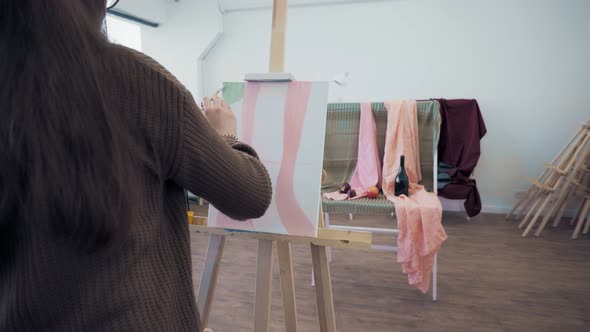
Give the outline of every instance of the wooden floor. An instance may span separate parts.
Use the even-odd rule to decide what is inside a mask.
[[[514,222],[507,222],[499,215],[481,215],[467,222],[462,214],[444,214],[444,225],[449,236],[439,256],[439,301],[433,304],[430,294],[424,295],[409,287],[393,253],[335,249],[331,269],[338,331],[454,331],[536,331],[562,332],[590,331],[590,238],[586,235],[577,240],[570,240],[571,231],[566,222],[558,229],[547,229],[541,238],[521,238]],[[252,331],[256,252],[256,241],[236,238],[227,240],[209,326],[216,332]],[[310,286],[311,258],[309,246],[294,245],[293,250],[299,326],[299,331],[319,331],[314,288]],[[275,256],[271,321],[271,331],[284,331],[282,304],[278,274],[278,263]],[[195,291],[198,285],[208,238],[202,235],[192,234],[192,247]],[[352,223],[382,227],[394,221],[386,218],[356,218]],[[350,223],[345,217],[331,216],[332,223]],[[375,241],[383,244],[394,244],[393,238],[379,237]]]

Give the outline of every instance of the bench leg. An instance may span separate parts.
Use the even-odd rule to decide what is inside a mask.
[[[324,223],[325,223],[324,227],[327,229],[331,228],[330,227],[330,224],[329,213],[324,213]],[[331,247],[327,247],[327,256],[328,262],[329,264],[332,260],[332,252]],[[352,214],[349,215],[352,216]]]
[[[436,302],[437,300],[437,258],[438,252],[434,257],[433,271],[432,274],[432,298],[433,302]]]

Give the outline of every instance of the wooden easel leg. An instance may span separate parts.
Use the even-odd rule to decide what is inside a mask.
[[[558,226],[562,219],[568,204],[568,201],[567,201],[562,204],[560,209],[556,216],[552,225],[554,228]],[[569,196],[570,197],[574,196],[573,195],[573,194]]]
[[[581,214],[580,215],[576,226],[572,236],[572,239],[577,239],[581,230],[585,220],[590,210],[590,199],[586,199],[584,205],[584,207]]]
[[[542,195],[542,191],[540,189],[536,188],[531,188],[531,193],[527,199],[523,203],[520,210],[516,215],[514,219],[516,220],[520,220],[524,217],[527,212],[531,207],[537,200],[540,195]]]
[[[202,328],[206,328],[209,320],[215,288],[225,243],[225,236],[217,235],[210,235],[209,242],[197,296],[197,306],[200,316],[200,325]]]
[[[282,72],[284,68],[285,40],[287,13],[287,0],[273,0],[273,5],[271,39],[270,59],[269,68],[269,72]]]
[[[282,292],[284,313],[285,315],[285,320],[286,332],[297,332],[298,329],[297,324],[297,315],[295,291],[292,259],[290,242],[285,241],[277,241],[277,247],[280,272],[280,280]]]
[[[534,234],[537,237],[539,237],[544,229],[548,221],[555,213],[557,208],[557,204],[559,204],[560,200],[560,198],[555,199],[558,201],[554,201],[554,197],[550,197],[554,194],[552,193],[548,195],[548,202],[549,206],[548,207],[549,209],[547,213],[543,216],[540,215],[539,218],[542,218],[541,221]],[[534,220],[536,222],[535,218],[531,222],[531,224],[532,224]],[[542,213],[544,211],[540,211],[542,215]],[[552,206],[550,205],[553,204]]]
[[[536,238],[537,237],[541,236],[541,232],[545,229],[545,227],[554,214],[556,219],[559,218],[560,220],[565,210],[565,207],[571,195],[571,190],[565,193],[563,198],[560,197],[556,199],[553,205],[549,211],[545,216],[539,227],[535,233]],[[557,214],[554,213],[557,211]]]
[[[585,201],[586,200],[582,199],[580,205],[576,211],[575,215],[574,216],[571,220],[570,222],[570,226],[574,225],[576,220],[582,211],[584,207],[585,203]]]
[[[570,195],[571,191],[567,183],[566,183],[564,188],[562,190],[558,195],[559,195],[553,205],[549,211],[544,217],[535,234],[536,237],[539,237],[541,233],[544,229],[550,218],[555,215],[556,211],[559,214],[558,208],[561,210],[561,206],[565,206]]]
[[[514,215],[522,203],[526,201],[530,194],[531,194],[532,188],[529,188],[525,193],[514,206],[510,212],[506,215],[505,219],[508,220],[513,220],[514,218],[513,214]]]
[[[535,210],[541,201],[542,199],[542,197],[537,197],[539,198],[535,198],[536,200],[526,215],[518,226],[519,229],[521,229],[526,225],[529,220],[529,218],[533,215]]]
[[[256,283],[255,308],[254,331],[259,332],[268,332],[270,325],[270,312],[272,281],[272,254],[273,240],[258,240],[257,270]]]
[[[330,224],[329,221],[329,214],[323,212],[323,207],[321,203],[320,204],[318,220],[318,227],[323,228],[328,228]],[[316,278],[314,270],[315,269],[314,264],[312,264],[311,281],[311,286],[314,287],[316,286]],[[331,260],[331,250],[328,250],[327,259],[329,264]]]
[[[587,217],[581,220],[586,220],[586,223],[584,225],[584,231],[583,229],[582,234],[588,234],[590,231],[590,214],[589,214],[586,216]]]
[[[590,231],[590,216],[589,214],[586,218],[585,225],[584,224],[583,234],[588,234]]]
[[[316,288],[316,294],[319,318],[321,332],[336,332],[336,327],[333,300],[331,281],[330,271],[328,263],[326,247],[318,246],[312,244],[311,248],[315,282]]]
[[[543,212],[544,211],[547,204],[551,199],[552,194],[547,194],[541,206],[534,216],[525,230],[522,235],[522,237],[527,237],[529,232],[530,232],[536,223],[538,218]]]

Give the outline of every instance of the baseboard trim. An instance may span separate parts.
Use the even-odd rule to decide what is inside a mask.
[[[464,200],[453,200],[447,199],[443,197],[439,197],[443,210],[443,211],[456,212],[465,212],[464,205]],[[513,206],[491,205],[483,204],[482,207],[481,213],[500,214],[508,214],[512,210]],[[575,216],[576,210],[571,208],[565,211],[564,216],[571,218]]]

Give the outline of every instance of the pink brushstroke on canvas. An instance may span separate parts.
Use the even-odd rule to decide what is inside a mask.
[[[258,150],[260,159],[266,166],[273,181],[273,199],[267,212],[262,218],[243,222],[234,220],[213,209],[211,216],[211,226],[233,229],[308,236],[316,236],[317,221],[312,218],[318,213],[309,211],[312,205],[316,210],[319,205],[319,176],[318,183],[317,203],[310,205],[310,196],[302,193],[308,192],[311,180],[307,166],[314,165],[315,161],[310,162],[303,153],[315,153],[320,151],[314,148],[320,145],[309,146],[310,142],[303,140],[304,132],[313,137],[319,133],[316,129],[305,129],[307,125],[321,123],[325,120],[325,108],[319,111],[318,107],[325,107],[325,101],[321,97],[311,100],[312,93],[327,93],[327,86],[318,85],[317,90],[311,82],[292,82],[282,86],[263,83],[248,82],[245,87],[241,107],[236,107],[239,121],[240,140]],[[270,127],[266,126],[271,122],[275,124]],[[318,163],[318,175],[321,168]],[[320,141],[319,137],[312,142]]]
[[[310,236],[315,236],[315,230],[313,225],[301,207],[295,195],[294,187],[295,165],[298,156],[305,119],[306,112],[311,90],[311,83],[307,82],[292,82],[288,88],[285,102],[284,125],[283,155],[275,192],[278,212],[283,224],[289,234],[307,234]]]
[[[241,124],[242,130],[242,134],[241,141],[252,146],[255,129],[255,123],[256,107],[260,91],[261,85],[260,83],[250,83],[246,85],[244,93],[242,116]]]

